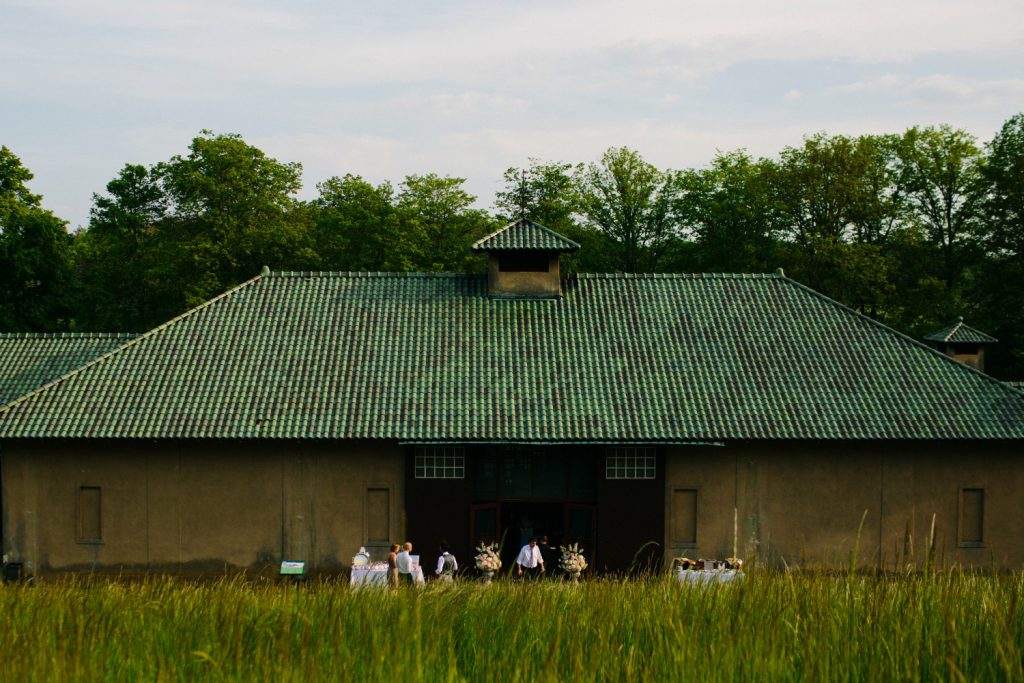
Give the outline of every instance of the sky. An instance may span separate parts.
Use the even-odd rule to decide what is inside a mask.
[[[279,161],[303,163],[303,199],[316,197],[316,184],[334,175],[357,174],[374,183],[432,172],[465,178],[480,207],[491,207],[505,168],[527,165],[529,160],[592,162],[611,146],[629,146],[659,168],[704,167],[717,152],[744,148],[756,155],[772,156],[811,133],[850,134],[900,132],[913,125],[951,124],[987,142],[1009,117],[1024,110],[1024,3],[1019,0],[863,0],[859,1],[637,0],[631,2],[539,0],[492,2],[445,1],[197,0],[0,0],[0,145],[6,145],[36,175],[29,188],[44,195],[43,205],[75,227],[87,223],[92,200],[126,163],[152,164],[182,153],[201,130],[237,134]]]

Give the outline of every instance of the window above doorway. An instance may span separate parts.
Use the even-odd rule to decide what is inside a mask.
[[[656,475],[656,451],[655,447],[630,446],[624,447],[616,446],[606,448],[606,479],[654,479]]]
[[[465,461],[464,446],[422,446],[416,448],[414,464],[414,476],[418,479],[463,479],[465,475]]]

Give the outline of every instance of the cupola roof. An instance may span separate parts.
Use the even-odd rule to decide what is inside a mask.
[[[472,250],[483,252],[520,251],[527,250],[561,252],[574,252],[580,248],[579,244],[539,224],[525,218],[521,218],[482,238],[472,245]]]
[[[986,344],[997,343],[997,339],[965,324],[962,317],[958,317],[957,321],[952,325],[924,336],[924,339],[929,341],[949,343],[965,343]]]

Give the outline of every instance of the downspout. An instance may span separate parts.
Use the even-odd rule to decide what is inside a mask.
[[[3,453],[3,441],[0,441],[0,553],[2,553],[2,557],[0,557],[0,567],[7,564],[8,556],[6,551],[5,538],[4,532],[7,520],[4,504],[4,495],[6,478],[5,475],[5,459]]]

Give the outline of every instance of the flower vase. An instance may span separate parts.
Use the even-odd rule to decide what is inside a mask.
[[[482,580],[485,585],[490,584],[492,580],[494,575],[494,571],[485,570],[481,572],[482,574]]]
[[[580,580],[580,571],[573,571],[568,573],[571,583],[578,583]]]

